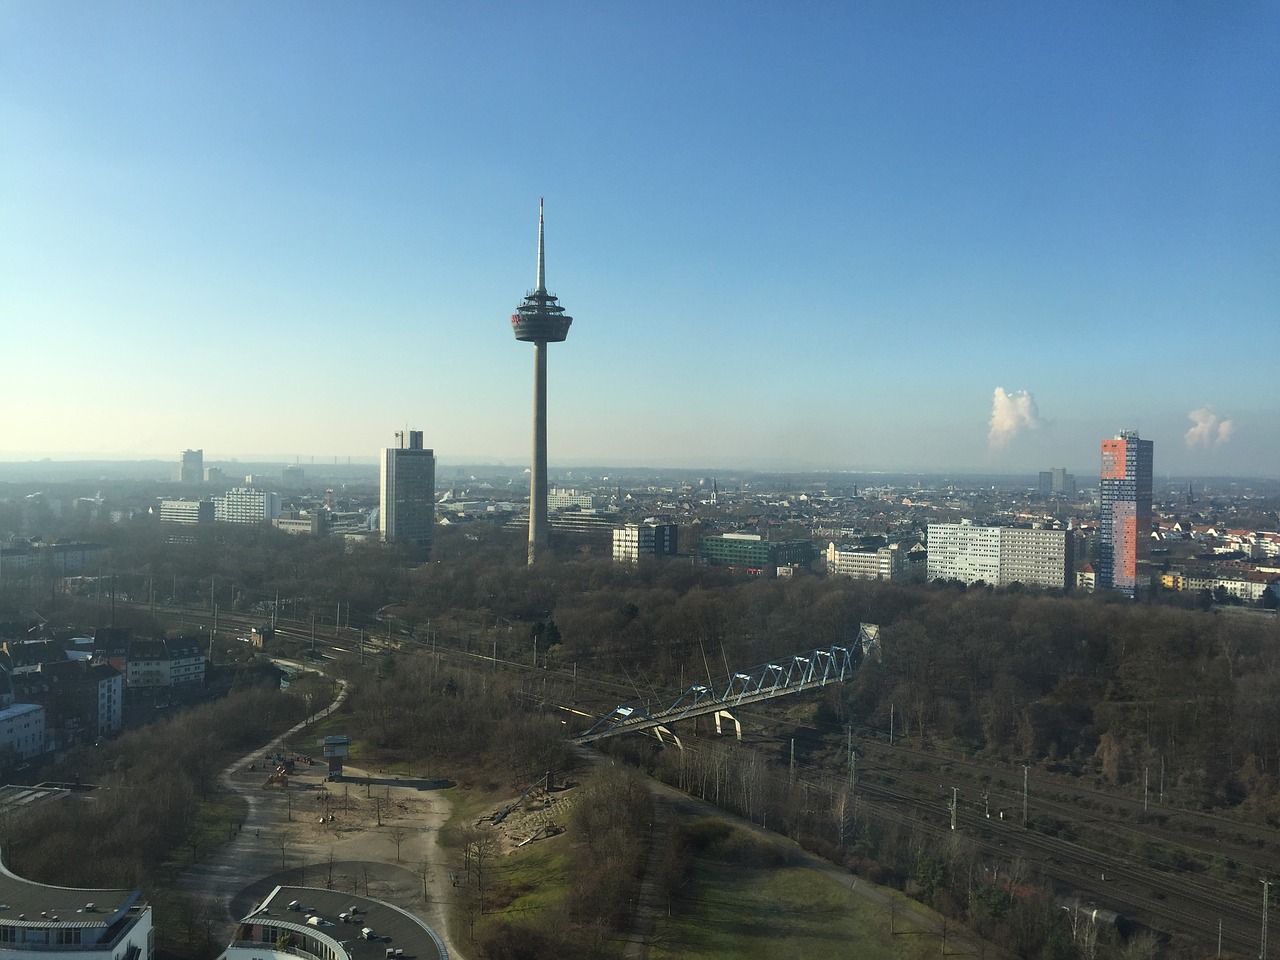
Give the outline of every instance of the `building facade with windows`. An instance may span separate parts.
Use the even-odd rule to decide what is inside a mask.
[[[190,524],[211,523],[215,518],[215,506],[212,500],[179,500],[161,500],[159,517],[161,522]]]
[[[215,521],[251,524],[274,520],[281,512],[281,500],[278,493],[270,492],[247,486],[232,487],[223,495],[214,498]]]
[[[1077,491],[1075,477],[1063,468],[1052,468],[1048,471],[1040,471],[1039,476],[1039,492],[1042,497],[1059,496],[1074,496]]]
[[[26,760],[43,752],[45,748],[45,707],[39,704],[27,703],[17,703],[0,710],[0,754],[5,754],[16,760]]]
[[[547,504],[549,510],[562,509],[576,507],[586,510],[599,508],[605,506],[605,499],[588,493],[583,493],[575,489],[552,488],[548,491]]]
[[[114,667],[124,670],[125,682],[129,689],[198,685],[203,683],[206,663],[203,644],[198,638],[181,637],[174,639],[134,639],[129,641],[123,662],[113,662]]]
[[[927,576],[929,580],[954,580],[968,584],[982,582],[994,586],[1008,586],[1014,583],[1062,589],[1072,584],[1072,553],[1070,532],[1065,530],[1015,527],[983,526],[964,521],[960,523],[928,524]]]
[[[729,533],[704,536],[700,543],[700,553],[703,561],[709,565],[740,568],[758,574],[776,567],[810,563],[815,555],[812,543],[806,540],[770,541],[757,534]]]
[[[400,446],[384,449],[381,459],[379,517],[381,539],[388,543],[403,543],[420,553],[429,553],[433,540],[435,520],[435,459],[433,449],[423,448],[423,431],[408,431],[408,447],[404,446],[404,434],[399,432]]]
[[[678,539],[678,526],[673,523],[662,523],[647,521],[642,523],[629,523],[613,530],[613,558],[615,562],[625,562],[636,563],[642,558],[652,558],[676,555]]]
[[[239,920],[232,940],[218,960],[383,960],[389,958],[404,960],[447,960],[449,954],[441,938],[425,922],[400,907],[359,894],[316,887],[276,886],[250,913]]]
[[[1122,431],[1115,438],[1101,441],[1100,507],[1096,579],[1098,589],[1114,589],[1133,599],[1138,597],[1141,568],[1148,558],[1152,523],[1153,473],[1153,441],[1140,439],[1136,431]]]
[[[872,549],[852,547],[829,542],[826,552],[827,571],[831,575],[841,575],[856,579],[887,580],[901,580],[906,578],[908,571],[908,552],[899,544],[891,544]]]
[[[0,864],[0,949],[0,957],[48,960],[151,960],[155,948],[151,906],[141,899],[139,890],[70,888],[36,883],[20,877]]]
[[[187,449],[181,455],[177,475],[178,482],[185,484],[200,484],[204,479],[203,450],[193,450]]]

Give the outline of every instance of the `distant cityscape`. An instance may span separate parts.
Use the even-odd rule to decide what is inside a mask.
[[[1280,482],[1153,480],[1153,445],[1128,431],[1100,442],[1100,474],[1085,481],[1057,466],[1025,478],[739,474],[717,477],[682,471],[559,470],[545,497],[551,541],[622,562],[676,559],[741,570],[755,576],[793,576],[802,571],[888,581],[936,581],[1067,590],[1113,589],[1133,599],[1148,591],[1208,594],[1235,602],[1270,603],[1280,596],[1280,538],[1276,520]],[[8,501],[14,534],[0,545],[0,576],[20,576],[23,569],[51,565],[71,576],[93,568],[94,545],[32,538],[60,523],[152,523],[173,527],[222,523],[270,525],[283,533],[398,545],[421,559],[429,557],[436,530],[484,525],[526,530],[529,520],[528,472],[508,467],[441,466],[420,431],[408,431],[383,450],[380,467],[284,464],[233,477],[231,463],[206,464],[199,448],[180,452],[165,492],[147,493],[146,484],[91,480],[57,482],[58,492],[38,489]]]

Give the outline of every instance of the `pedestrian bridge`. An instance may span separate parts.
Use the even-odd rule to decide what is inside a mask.
[[[710,714],[715,716],[717,733],[721,732],[722,720],[732,721],[740,740],[742,727],[733,712],[736,708],[847,680],[869,656],[880,656],[880,633],[878,625],[863,623],[855,641],[847,646],[832,645],[797,654],[788,659],[774,661],[744,672],[736,672],[715,685],[693,684],[667,705],[650,701],[621,704],[597,720],[588,730],[572,739],[576,744],[588,744],[625,733],[650,733],[662,741],[683,747],[670,725],[683,720]]]

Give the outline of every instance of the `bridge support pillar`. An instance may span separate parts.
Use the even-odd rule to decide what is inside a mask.
[[[670,728],[660,724],[651,728],[655,738],[665,747],[668,743],[672,743],[683,751],[683,745],[679,738]]]
[[[736,739],[741,741],[742,737],[742,729],[740,721],[728,710],[717,710],[714,715],[716,732],[718,736],[723,734],[722,725],[722,718],[732,721],[735,727]]]

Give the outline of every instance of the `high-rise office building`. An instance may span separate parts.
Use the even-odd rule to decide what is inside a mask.
[[[435,488],[435,460],[433,450],[423,448],[423,431],[409,431],[407,448],[404,432],[397,432],[398,446],[384,449],[381,464],[379,524],[382,541],[390,543],[404,543],[423,555],[429,552],[433,541]]]
[[[1153,442],[1141,440],[1136,431],[1122,431],[1115,438],[1101,441],[1100,512],[1096,580],[1098,589],[1114,589],[1136,599],[1139,591],[1139,566],[1149,555],[1152,512],[1153,476]]]
[[[201,483],[204,479],[203,450],[187,450],[182,452],[177,478],[178,482],[186,484]]]
[[[1039,476],[1039,494],[1044,497],[1057,496],[1074,496],[1076,492],[1076,480],[1074,475],[1067,473],[1065,468],[1053,468],[1049,471],[1040,471]]]

